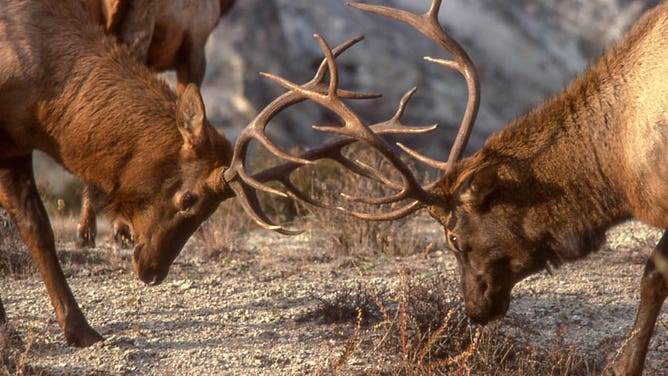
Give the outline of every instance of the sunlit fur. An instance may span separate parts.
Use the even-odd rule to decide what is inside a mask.
[[[153,69],[160,71],[173,69],[177,71],[178,93],[182,92],[188,83],[201,85],[206,68],[205,53],[205,46],[208,38],[218,23],[219,19],[230,11],[234,4],[235,0],[79,0],[86,3],[92,19],[104,26],[107,32],[117,37],[123,43],[128,45],[132,54]]]
[[[32,176],[31,155],[34,150],[42,150],[87,183],[95,187],[98,204],[131,224],[138,246],[133,256],[133,264],[139,279],[150,284],[160,283],[165,277],[172,262],[189,236],[215,209],[219,202],[230,196],[221,183],[221,172],[231,159],[231,144],[206,121],[201,95],[195,86],[188,86],[180,97],[110,36],[105,35],[102,27],[91,21],[80,0],[26,1],[0,0],[0,205],[7,209],[38,265],[55,309],[57,318],[68,342],[85,347],[102,338],[87,325],[70,291],[56,258],[52,232]],[[187,193],[196,199],[185,209],[181,198]]]
[[[601,245],[606,229],[627,219],[636,218],[652,226],[668,229],[668,56],[668,4],[664,3],[647,12],[615,47],[610,48],[599,61],[559,93],[489,138],[482,149],[457,164],[452,173],[444,177],[436,190],[446,198],[444,205],[430,208],[431,214],[444,225],[447,237],[456,236],[460,251],[456,252],[462,274],[462,286],[467,311],[474,321],[485,323],[504,314],[508,308],[511,288],[521,279],[546,267],[583,258]]]
[[[206,68],[205,47],[208,38],[222,16],[228,13],[234,4],[233,0],[80,0],[86,7],[93,22],[103,26],[107,33],[114,36],[129,48],[131,54],[141,62],[158,71],[175,70],[177,77],[177,92],[181,94],[189,83],[201,85],[203,80]],[[94,246],[96,234],[96,213],[94,209],[95,187],[86,186],[82,196],[82,209],[77,228],[80,246]],[[115,239],[123,246],[131,232],[122,222],[121,218],[115,218]]]

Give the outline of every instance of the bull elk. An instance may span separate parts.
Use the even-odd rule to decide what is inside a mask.
[[[95,205],[130,224],[136,239],[131,258],[134,271],[140,280],[149,285],[157,285],[163,281],[185,242],[201,223],[210,216],[222,201],[236,196],[247,213],[264,228],[287,234],[296,232],[273,223],[263,212],[258,199],[257,190],[284,195],[288,194],[266,185],[267,181],[278,181],[294,197],[318,204],[290,182],[290,174],[314,159],[332,158],[363,174],[372,174],[342,155],[339,148],[351,143],[351,139],[336,140],[295,157],[283,151],[265,135],[265,127],[280,111],[309,98],[290,90],[267,105],[240,134],[234,146],[207,121],[201,96],[196,85],[189,84],[180,96],[141,63],[89,18],[86,9],[79,0],[0,0],[0,90],[0,206],[6,209],[37,265],[54,308],[57,321],[68,344],[87,346],[103,339],[87,322],[72,293],[57,259],[53,232],[34,180],[32,158],[33,150],[42,150],[95,189]],[[306,92],[353,99],[373,98],[377,95],[339,89],[333,59],[362,38],[355,38],[330,51],[327,47],[327,61],[321,64],[312,80],[298,87]],[[249,146],[253,140],[287,162],[254,174],[246,171],[244,163]],[[378,134],[423,132],[429,128],[383,127],[374,129]],[[6,321],[5,310],[0,299],[0,324]],[[283,79],[268,75],[272,80],[285,83]],[[329,70],[330,83],[325,82]]]
[[[452,60],[426,59],[460,73],[466,81],[469,93],[468,102],[460,128],[447,162],[435,161],[399,144],[407,154],[443,172],[443,176],[433,184],[421,183],[389,144],[369,130],[397,125],[411,92],[404,99],[396,115],[386,122],[368,126],[333,91],[327,96],[282,81],[284,86],[328,108],[341,119],[343,126],[319,128],[366,142],[379,151],[401,175],[401,182],[388,179],[366,166],[368,174],[398,192],[385,197],[345,197],[350,200],[370,205],[391,204],[400,206],[387,212],[375,213],[348,210],[351,214],[367,220],[393,220],[425,208],[444,227],[446,239],[459,264],[466,313],[474,322],[483,324],[503,316],[508,310],[514,285],[531,274],[586,257],[601,246],[608,228],[634,217],[654,227],[668,229],[668,102],[668,3],[663,3],[646,12],[616,46],[612,47],[583,74],[546,102],[513,121],[486,141],[482,149],[465,158],[461,157],[477,113],[479,101],[479,85],[475,67],[461,46],[444,31],[438,20],[441,0],[433,0],[429,10],[421,15],[386,7],[350,2],[352,7],[406,23],[440,46],[452,56]],[[648,345],[660,309],[668,294],[668,235],[664,234],[647,262],[641,284],[641,297],[635,322],[615,370],[624,375],[642,374]],[[331,71],[337,69],[330,57]]]
[[[156,71],[175,70],[177,78],[177,91],[180,95],[190,83],[201,86],[206,68],[205,46],[208,38],[222,16],[228,13],[234,4],[234,0],[202,0],[198,1],[174,0],[167,1],[145,0],[82,0],[86,6],[92,20],[103,26],[106,32],[116,36],[120,42],[128,46],[133,56]],[[83,247],[94,247],[97,230],[96,221],[96,214],[93,203],[94,187],[84,186],[81,212],[77,227],[79,245]],[[129,245],[131,237],[129,227],[117,219],[113,224],[115,242],[122,246]]]

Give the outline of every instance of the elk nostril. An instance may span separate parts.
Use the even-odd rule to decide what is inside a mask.
[[[139,244],[134,248],[133,255],[133,259],[138,262],[141,251],[142,250],[144,246],[143,244]]]

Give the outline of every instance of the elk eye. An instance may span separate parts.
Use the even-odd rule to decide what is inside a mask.
[[[190,193],[184,193],[181,199],[181,210],[183,211],[187,211],[194,205],[196,201],[196,197],[194,196]]]
[[[450,235],[449,236],[449,242],[450,244],[456,251],[461,252],[459,245],[457,236],[452,234]]]

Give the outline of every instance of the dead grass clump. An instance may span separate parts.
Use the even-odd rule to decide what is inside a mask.
[[[506,322],[493,323],[485,327],[472,325],[464,313],[457,282],[443,276],[411,284],[405,281],[403,289],[406,302],[405,324],[400,321],[399,326],[406,325],[405,335],[399,330],[399,348],[405,360],[402,372],[406,374],[454,374],[499,375],[509,374],[520,375],[597,375],[601,370],[596,366],[602,363],[585,354],[580,354],[575,348],[564,342],[565,328],[561,328],[556,334],[551,348],[544,348],[532,341],[530,332],[517,328],[523,338],[512,337],[502,330]]]
[[[0,375],[30,376],[46,376],[46,372],[36,369],[27,364],[28,357],[35,339],[34,334],[30,334],[25,345],[16,332],[6,325],[0,324]]]
[[[429,279],[409,280],[403,272],[401,278],[401,288],[395,296],[387,294],[370,296],[382,316],[373,326],[363,326],[363,309],[356,310],[345,304],[346,314],[336,318],[339,323],[345,320],[359,328],[341,342],[337,352],[328,343],[328,369],[320,369],[318,373],[345,374],[347,362],[354,356],[367,358],[367,363],[377,365],[371,374],[396,375],[502,375],[510,374],[523,376],[564,375],[600,375],[602,362],[598,359],[581,353],[564,341],[565,327],[557,332],[551,347],[545,348],[535,343],[530,332],[521,328],[513,328],[518,334],[511,335],[504,331],[504,326],[513,324],[505,321],[483,327],[472,325],[464,313],[457,282],[453,278],[442,276]],[[360,306],[371,304],[368,299],[362,302],[355,302]],[[350,349],[353,343],[358,348]],[[366,290],[359,287],[357,292]],[[334,310],[328,305],[328,310]]]
[[[0,275],[5,276],[20,276],[34,273],[36,269],[29,254],[26,249],[17,231],[6,212],[0,207]]]
[[[376,302],[384,297],[386,293],[384,292],[371,291],[359,283],[355,288],[348,288],[338,291],[333,297],[329,298],[314,296],[319,301],[318,308],[295,320],[301,322],[320,320],[322,324],[345,323],[357,320],[358,325],[365,326],[373,325],[383,319],[383,315]]]

